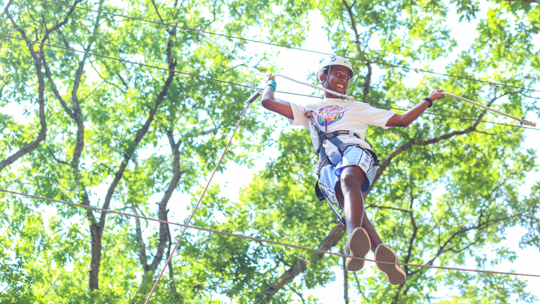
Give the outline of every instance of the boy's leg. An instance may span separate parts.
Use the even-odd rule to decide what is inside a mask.
[[[365,229],[371,241],[371,249],[375,252],[376,249],[382,242],[374,227],[370,221],[364,209],[364,199],[360,189],[366,181],[365,173],[358,166],[352,166],[344,169],[341,175],[341,179],[345,180],[344,174],[349,174],[345,182],[340,182],[340,187],[336,187],[336,195],[341,208],[345,213],[345,218],[349,236],[355,228],[360,227],[360,222],[363,223],[361,227]],[[348,194],[346,202],[342,191],[344,187]],[[363,220],[361,220],[360,214],[363,214]],[[358,183],[354,184],[356,180]]]
[[[358,166],[351,166],[344,169],[341,174],[340,179],[340,183],[336,187],[336,196],[344,214],[349,236],[350,243],[352,234],[362,235],[355,230],[361,226],[369,238],[366,242],[371,242],[371,248],[375,253],[375,257],[377,265],[386,276],[388,280],[391,284],[396,285],[404,283],[407,277],[404,271],[396,265],[379,263],[379,261],[393,263],[398,262],[398,258],[394,251],[387,246],[383,244],[374,227],[369,220],[365,212],[363,196],[361,192],[361,187],[366,181],[365,173]],[[352,271],[360,270],[363,266],[364,262],[354,261],[350,258],[347,263],[347,268]],[[358,246],[359,250],[366,254],[368,250]]]
[[[348,240],[346,246],[347,254],[356,257],[364,259],[366,255],[372,247],[369,235],[366,230],[361,227],[363,226],[364,210],[363,197],[361,191],[361,186],[366,182],[366,178],[362,170],[356,166],[344,168],[340,176],[340,181],[336,188],[336,195],[341,208],[344,212],[344,216],[348,231]],[[358,271],[364,267],[365,261],[353,258],[347,260],[346,266],[349,271]],[[371,225],[371,229],[374,233],[374,229]]]
[[[347,230],[350,235],[354,229],[358,228],[361,224],[368,234],[371,241],[371,248],[375,253],[375,249],[383,242],[377,233],[377,232],[371,223],[364,209],[364,197],[361,188],[366,182],[366,174],[358,166],[346,167],[341,174],[340,183],[340,187],[337,187],[336,194],[338,201],[345,214],[345,221],[347,224]]]
[[[365,214],[364,209],[364,202],[360,187],[365,184],[366,180],[365,174],[362,169],[356,166],[351,166],[343,169],[340,176],[340,188],[337,192],[341,189],[342,202],[340,201],[341,206],[344,213],[344,216],[347,226],[349,236],[353,231],[355,229],[362,226],[363,218]]]
[[[363,218],[362,228],[364,228],[368,234],[369,237],[371,242],[371,248],[374,253],[376,249],[376,248],[383,243],[381,239],[377,233],[374,227],[367,216],[367,214],[364,214],[364,220]]]

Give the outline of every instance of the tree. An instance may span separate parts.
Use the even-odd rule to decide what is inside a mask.
[[[0,186],[48,197],[168,220],[173,193],[195,194],[201,189],[197,181],[212,169],[249,92],[241,87],[178,75],[177,71],[243,84],[257,81],[217,48],[201,40],[192,29],[202,28],[235,36],[248,36],[251,30],[264,30],[261,39],[272,39],[277,43],[297,47],[305,35],[307,12],[316,8],[325,17],[330,40],[337,54],[355,58],[359,76],[351,92],[359,100],[381,106],[404,106],[403,99],[413,104],[426,88],[404,86],[408,71],[375,63],[415,66],[451,55],[456,43],[444,20],[449,10],[457,10],[461,19],[477,21],[477,37],[471,49],[457,54],[445,71],[465,78],[429,77],[430,81],[443,89],[469,98],[486,97],[484,102],[517,116],[540,111],[526,92],[514,87],[492,87],[468,79],[473,78],[530,88],[538,82],[539,55],[531,38],[539,32],[539,6],[521,2],[492,2],[487,16],[481,16],[478,2],[424,3],[378,1],[279,3],[246,1],[212,2],[187,0],[170,2],[137,1],[124,5],[71,3],[67,6],[38,1],[6,3],[0,30],[13,36],[160,67],[160,71],[134,64],[2,37],[1,105],[20,105],[33,120],[26,124],[10,113],[2,113],[2,160],[18,155],[2,167]],[[405,129],[370,129],[368,137],[382,161],[366,205],[383,239],[399,252],[402,263],[462,265],[467,257],[474,259],[480,269],[514,257],[513,250],[499,246],[507,228],[519,225],[530,229],[522,244],[538,246],[538,183],[527,198],[519,194],[516,187],[524,182],[525,174],[538,168],[533,152],[522,149],[523,130],[482,122],[494,118],[480,109],[448,100],[434,105],[432,112],[471,118],[463,121],[429,115]],[[164,223],[154,227],[141,221],[4,195],[0,210],[2,236],[0,240],[2,301],[7,303],[144,302],[177,232]],[[341,265],[341,259],[224,236],[188,232],[152,302],[211,303],[216,292],[237,302],[314,303],[318,300],[303,295],[303,290],[325,285],[335,277],[332,266]],[[194,225],[337,252],[344,243],[344,232],[324,203],[313,196],[315,158],[305,130],[282,133],[275,144],[280,155],[255,177],[238,202],[221,197],[219,187],[212,187],[194,219]],[[361,273],[348,273],[350,302],[429,302],[440,286],[461,288],[464,299],[503,302],[513,297],[530,302],[535,299],[525,291],[522,279],[405,267],[409,278],[402,286],[390,287],[381,275],[366,279]],[[237,136],[237,147],[226,158],[239,163],[250,163],[270,140],[273,126],[253,107]],[[262,66],[272,66],[267,57],[250,53],[246,41],[220,38],[227,46]],[[180,26],[179,28],[111,15],[109,11]],[[483,256],[479,249],[492,246],[493,256]]]
[[[469,122],[431,116],[405,129],[382,130],[374,128],[367,134],[382,161],[367,200],[367,207],[385,241],[398,250],[402,262],[418,264],[463,265],[467,257],[474,259],[478,268],[497,265],[501,259],[517,259],[512,249],[499,247],[506,228],[521,224],[531,229],[523,243],[536,244],[538,199],[537,195],[522,197],[516,187],[523,183],[526,173],[538,169],[533,152],[518,148],[524,140],[522,130],[483,123],[484,119],[493,119],[480,109],[446,100],[435,105],[432,112],[471,118]],[[318,3],[327,21],[335,52],[365,62],[357,87],[353,94],[372,104],[395,107],[404,99],[413,104],[426,89],[422,86],[410,89],[402,84],[407,72],[393,68],[381,69],[378,83],[373,82],[374,65],[379,61],[402,65],[434,60],[450,53],[455,44],[450,31],[443,26],[448,6],[440,2],[417,6],[409,2],[342,2]],[[229,202],[207,208],[218,208],[228,219],[225,223],[200,221],[199,226],[212,225],[215,229],[242,233],[267,239],[327,250],[343,244],[343,229],[316,200],[312,193],[314,160],[310,154],[309,138],[305,132],[293,132],[281,136],[279,143],[280,156],[245,189],[240,203]],[[538,8],[504,3],[489,10],[488,18],[482,19],[477,4],[457,3],[462,19],[479,19],[477,30],[479,37],[469,51],[464,51],[448,65],[445,73],[459,75],[465,78],[430,79],[447,91],[473,99],[479,96],[488,96],[487,104],[517,115],[539,109],[524,91],[510,87],[489,87],[468,79],[475,78],[517,86],[532,87],[538,79],[535,58],[539,56],[528,33],[538,33]],[[252,244],[240,251],[234,250],[235,256],[258,257],[247,264],[233,263],[225,270],[218,268],[214,270],[223,286],[222,291],[239,302],[286,303],[294,292],[286,289],[287,284],[301,284],[306,290],[333,278],[327,267],[340,263],[337,259],[295,250]],[[358,295],[351,299],[369,302],[424,302],[436,300],[430,296],[443,284],[461,289],[465,299],[506,302],[513,296],[530,303],[535,298],[525,292],[521,279],[489,275],[478,275],[404,267],[409,277],[405,284],[390,288],[383,276],[359,279],[358,274],[349,274]],[[221,250],[230,238],[210,237],[198,243],[209,251],[225,255]],[[248,277],[249,285],[238,285],[239,278],[229,275],[253,268]],[[478,250],[490,246],[495,257],[484,257]],[[380,47],[374,48],[370,41],[378,38]],[[209,209],[206,215],[217,212]],[[244,227],[240,223],[254,223]]]
[[[267,8],[246,16],[245,12],[248,2],[238,1],[230,3],[195,1],[176,1],[172,3],[130,2],[126,10],[101,2],[79,9],[80,1],[62,5],[39,1],[16,3],[9,1],[4,8],[6,16],[1,29],[26,41],[6,40],[2,47],[7,68],[2,70],[4,104],[25,104],[37,90],[41,131],[37,139],[28,144],[33,124],[19,126],[10,115],[2,116],[2,127],[7,128],[1,155],[9,156],[2,164],[2,184],[26,192],[77,202],[85,206],[98,206],[103,209],[123,209],[168,220],[168,202],[175,191],[196,192],[198,179],[212,167],[218,151],[224,147],[226,138],[250,92],[243,88],[222,83],[178,76],[176,71],[243,84],[250,77],[229,68],[230,58],[224,58],[220,52],[202,43],[193,31],[179,30],[187,27],[204,29],[213,25],[231,35],[239,35],[252,25],[265,20],[267,12],[277,8],[267,3]],[[35,239],[48,244],[46,248],[28,247],[29,252],[12,254],[12,240],[5,240],[3,255],[13,264],[8,272],[27,277],[28,285],[20,286],[7,277],[10,294],[22,289],[30,301],[115,301],[126,298],[133,302],[144,300],[155,278],[154,273],[166,255],[171,253],[171,230],[164,223],[153,233],[144,232],[142,222],[109,217],[107,213],[53,207],[42,202],[21,202],[17,205],[5,205],[5,223],[13,222],[19,209],[44,206],[55,215],[56,221],[46,219],[34,212],[20,215],[20,223],[36,223]],[[193,289],[183,284],[181,294],[175,288],[174,265],[169,265],[170,287],[158,292],[158,297],[192,298]],[[267,132],[255,115],[250,113],[243,125],[242,139],[263,135]],[[164,72],[110,59],[105,56],[159,66]],[[241,146],[247,151],[260,149],[260,141],[244,140]],[[178,26],[168,26],[120,17],[120,13]],[[26,242],[33,241],[21,231],[15,230],[9,234]],[[274,24],[275,32],[286,38],[295,31],[279,29]],[[151,202],[154,195],[162,194],[156,209]],[[33,114],[33,103],[27,106],[28,116]],[[17,182],[24,176],[32,176],[32,180]],[[51,253],[58,250],[63,252],[59,257]],[[43,43],[60,46],[66,49],[54,48]],[[297,10],[297,16],[302,16],[304,10]],[[233,155],[234,161],[246,161]],[[244,43],[234,45],[243,50]],[[74,228],[78,233],[66,234]],[[51,234],[63,236],[52,239]],[[208,66],[208,58],[215,60]],[[74,269],[65,273],[65,267]]]

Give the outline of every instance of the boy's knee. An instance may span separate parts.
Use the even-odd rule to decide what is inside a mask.
[[[365,182],[365,178],[364,173],[359,167],[355,166],[350,166],[352,167],[348,167],[343,170],[340,176],[340,180],[342,187],[342,188],[351,189],[360,189],[361,187]]]

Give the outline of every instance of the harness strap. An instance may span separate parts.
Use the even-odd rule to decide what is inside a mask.
[[[341,130],[339,131],[330,132],[326,132],[319,130],[318,131],[319,146],[316,152],[320,155],[321,151],[326,155],[324,149],[322,149],[324,140],[328,140],[337,147],[341,154],[342,152],[342,147],[346,146],[346,144],[338,138],[337,137],[337,136],[342,135],[351,135],[356,137],[360,139],[360,138],[357,134],[352,131]],[[322,156],[321,159],[323,159]]]
[[[316,124],[315,127],[318,133],[319,145],[317,152],[319,156],[321,164],[320,165],[319,170],[323,167],[325,161],[331,162],[323,146],[324,140],[328,140],[337,147],[338,150],[342,156],[345,149],[350,146],[350,144],[346,144],[337,137],[340,135],[345,135],[354,136],[361,139],[354,131],[343,130],[331,132],[325,132],[321,130]],[[344,218],[341,215],[332,203],[328,200],[327,200],[330,207],[342,225],[346,225]],[[319,182],[318,179],[315,185],[315,190],[317,198],[322,201],[322,200],[326,199],[326,196],[319,186]],[[368,150],[375,160],[375,165],[378,165],[377,155],[372,151]],[[320,172],[318,170],[317,174],[319,176]]]
[[[340,140],[337,136],[346,134],[350,136],[354,136],[361,139],[354,131],[341,130],[332,132],[325,132],[317,129],[318,132],[319,146],[316,152],[319,156],[321,163],[325,161],[328,157],[324,148],[323,149],[323,144],[324,140],[328,140],[337,147],[337,148],[341,155],[347,147],[352,146],[349,144],[347,144]],[[366,149],[372,156],[374,160],[374,166],[379,166],[379,161],[377,156],[372,150]],[[365,141],[367,142],[367,138]]]
[[[345,226],[346,224],[344,219],[338,211],[333,204],[328,201],[329,206],[336,216],[341,223],[341,224]],[[318,181],[315,185],[315,190],[317,198],[321,201],[326,199],[326,197],[325,195],[320,188],[319,183]]]

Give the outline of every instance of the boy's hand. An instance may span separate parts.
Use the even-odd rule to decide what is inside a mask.
[[[309,110],[304,113],[304,114],[307,119],[315,123],[316,122],[313,111]]]
[[[272,74],[267,74],[267,76],[266,83],[267,83],[272,80],[276,81],[275,80],[275,76]]]
[[[444,92],[442,91],[444,90],[441,89],[437,90],[431,91],[427,98],[429,98],[434,101],[437,100],[443,99],[446,96],[440,93]]]

